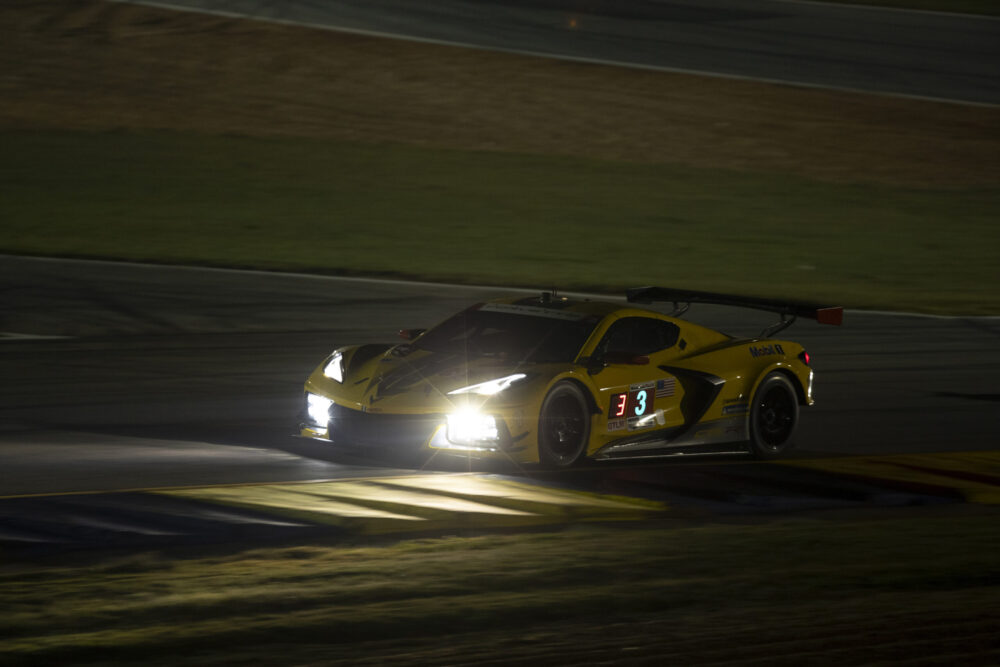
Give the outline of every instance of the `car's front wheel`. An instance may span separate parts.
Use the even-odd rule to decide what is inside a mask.
[[[539,457],[542,464],[562,468],[571,466],[584,458],[589,441],[590,421],[590,413],[587,401],[582,389],[572,382],[564,381],[555,385],[543,401],[539,419],[538,436]]]
[[[792,447],[792,436],[798,421],[799,405],[796,391],[790,380],[784,374],[772,373],[765,378],[756,391],[751,408],[749,425],[751,453],[760,458],[774,458],[784,453]]]

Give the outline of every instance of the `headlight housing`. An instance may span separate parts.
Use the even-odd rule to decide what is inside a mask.
[[[309,419],[316,424],[325,428],[329,425],[330,416],[329,411],[333,404],[333,401],[323,396],[311,393],[306,393],[306,409]]]
[[[323,371],[323,375],[328,378],[334,380],[339,383],[343,383],[344,374],[343,359],[343,355],[341,351],[337,349],[331,356],[325,365]]]
[[[489,414],[484,414],[474,410],[463,410],[447,415],[447,440],[458,445],[471,446],[497,443],[499,439],[499,431],[496,418]]]
[[[474,394],[485,396],[492,396],[505,390],[515,383],[528,377],[523,373],[518,373],[487,381],[450,391],[448,395]]]

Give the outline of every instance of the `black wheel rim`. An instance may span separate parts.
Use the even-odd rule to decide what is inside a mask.
[[[758,404],[757,423],[757,430],[762,442],[769,447],[775,448],[784,444],[790,436],[795,426],[795,410],[794,399],[783,387],[772,387],[764,393]]]
[[[572,395],[564,395],[553,398],[546,412],[545,427],[545,440],[551,453],[562,460],[574,457],[579,450],[584,436],[585,424],[583,414],[577,400]]]

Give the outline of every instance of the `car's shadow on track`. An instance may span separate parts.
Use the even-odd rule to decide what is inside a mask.
[[[402,470],[415,474],[466,473],[497,475],[546,486],[618,495],[635,495],[659,498],[669,488],[691,491],[698,496],[706,490],[692,488],[697,486],[714,487],[726,476],[722,471],[731,465],[754,461],[749,455],[736,453],[725,456],[706,456],[680,455],[668,458],[601,461],[586,461],[566,470],[494,459],[484,459],[441,452],[435,454],[354,449],[324,442],[297,438],[286,435],[271,442],[273,446],[295,455],[352,467],[371,470],[373,475],[386,474],[400,474]],[[718,492],[708,488],[707,495],[718,496]]]
[[[399,470],[411,470],[415,472],[467,472],[505,474],[528,473],[527,469],[510,462],[413,451],[373,450],[296,437],[287,421],[270,420],[230,422],[205,422],[199,421],[156,424],[124,424],[92,425],[82,428],[64,424],[61,428],[92,433],[165,441],[174,441],[236,447],[249,447],[285,452],[294,456],[352,468],[389,469],[398,474]]]
[[[285,420],[264,419],[259,421],[221,422],[194,422],[163,424],[121,425],[88,428],[88,431],[114,435],[235,447],[250,447],[283,452],[296,457],[342,466],[344,477],[410,474],[469,473],[507,476],[543,484],[620,494],[623,488],[637,485],[657,489],[666,484],[688,486],[694,476],[699,478],[709,469],[750,460],[747,455],[734,454],[726,456],[678,456],[670,458],[587,462],[571,469],[548,469],[538,465],[526,465],[504,460],[484,459],[441,452],[436,453],[363,449],[296,437]]]

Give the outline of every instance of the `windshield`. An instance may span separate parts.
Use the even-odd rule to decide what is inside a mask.
[[[436,352],[454,353],[463,352],[470,357],[497,357],[508,361],[543,362],[572,362],[600,319],[599,317],[546,308],[508,304],[486,304],[471,308],[456,315],[424,334],[415,344],[415,348]]]

